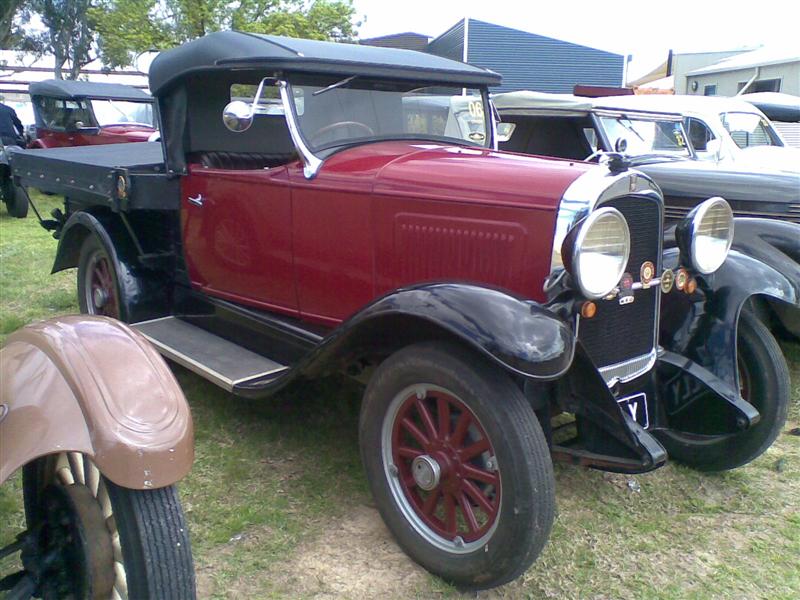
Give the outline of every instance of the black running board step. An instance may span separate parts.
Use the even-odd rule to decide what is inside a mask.
[[[263,382],[276,377],[288,369],[288,367],[244,348],[205,330],[173,316],[138,323],[131,325],[148,339],[162,355],[192,371],[228,391],[233,392],[239,387],[255,381]]]

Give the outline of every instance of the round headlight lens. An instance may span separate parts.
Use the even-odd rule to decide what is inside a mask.
[[[701,203],[692,217],[692,225],[691,254],[690,259],[693,267],[702,274],[709,274],[719,269],[726,259],[732,243],[734,223],[732,210],[726,201],[718,196]]]
[[[627,223],[621,213],[616,209],[608,207],[597,210],[590,214],[580,227],[580,231],[575,239],[571,263],[573,275],[583,295],[589,298],[601,298],[613,291],[623,274],[629,258],[630,248],[630,235]]]

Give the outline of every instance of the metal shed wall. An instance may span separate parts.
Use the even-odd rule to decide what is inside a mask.
[[[502,85],[492,89],[498,91],[532,90],[555,93],[572,93],[575,84],[602,86],[623,86],[624,66],[624,56],[601,50],[468,18],[467,62],[499,72],[503,77]],[[428,48],[429,52],[457,60],[463,60],[464,19],[441,36],[432,41]]]
[[[462,19],[447,31],[430,42],[427,49],[429,53],[455,60],[463,61],[464,57],[464,31],[465,21]]]

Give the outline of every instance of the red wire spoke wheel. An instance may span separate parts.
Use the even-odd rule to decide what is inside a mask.
[[[393,494],[409,520],[433,543],[454,552],[469,552],[481,546],[485,537],[493,531],[500,509],[501,483],[496,469],[497,461],[493,447],[477,416],[460,400],[443,388],[428,383],[406,388],[397,395],[390,406],[388,417],[385,421],[382,451]]]
[[[123,319],[119,296],[118,277],[111,259],[108,253],[96,236],[88,235],[82,246],[78,266],[78,282],[79,302],[82,313],[96,315],[106,316],[118,319]]]
[[[555,505],[552,465],[547,443],[536,416],[520,388],[503,369],[463,346],[441,342],[426,342],[403,348],[385,359],[373,373],[365,393],[360,416],[360,448],[368,480],[380,514],[402,549],[422,566],[451,583],[465,589],[485,589],[511,581],[527,569],[546,544],[554,517]]]

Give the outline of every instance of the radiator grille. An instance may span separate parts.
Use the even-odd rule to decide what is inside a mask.
[[[648,354],[654,349],[657,326],[657,307],[659,300],[660,288],[656,285],[646,289],[635,291],[635,302],[621,306],[617,298],[597,301],[597,315],[590,320],[582,320],[579,325],[579,339],[597,367],[609,366]],[[638,197],[622,197],[613,199],[601,205],[617,208],[626,218],[631,234],[631,251],[627,269],[635,283],[639,281],[640,268],[643,262],[652,261],[660,274],[660,264],[662,229],[661,204],[656,200]]]

